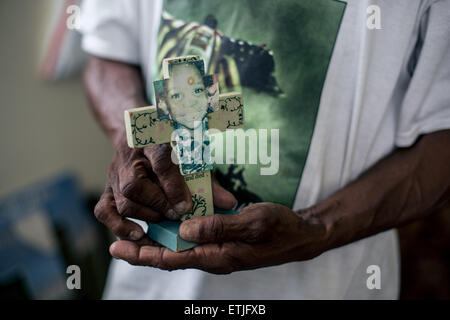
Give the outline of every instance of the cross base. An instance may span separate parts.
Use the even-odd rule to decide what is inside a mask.
[[[199,244],[191,242],[185,240],[180,237],[179,232],[179,228],[182,222],[180,221],[165,220],[158,223],[152,223],[148,225],[148,229],[147,233],[150,238],[156,242],[171,250],[175,252],[179,252],[187,250],[193,248]],[[237,211],[225,211],[215,210],[215,214],[237,214]]]

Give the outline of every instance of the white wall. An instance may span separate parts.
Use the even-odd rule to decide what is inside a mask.
[[[83,92],[80,78],[75,79],[56,84],[45,84],[38,80],[37,74],[45,33],[45,28],[54,2],[63,0],[0,0],[0,7],[0,146],[0,196],[4,195],[35,181],[69,169],[78,175],[84,190],[99,191],[103,190],[107,167],[112,156],[112,149],[107,138],[97,125],[88,107]]]

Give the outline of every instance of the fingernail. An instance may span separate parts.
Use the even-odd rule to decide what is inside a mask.
[[[182,201],[180,202],[174,206],[175,211],[179,214],[183,214],[187,213],[190,209],[189,205],[187,201]]]
[[[118,259],[118,257],[114,254],[116,243],[114,243],[110,246],[109,251],[110,253],[113,258]]]
[[[134,230],[136,231],[131,231],[129,235],[129,238],[132,240],[136,241],[142,238],[143,236],[142,232],[138,231]]]
[[[176,213],[177,212],[173,209],[169,209],[166,213],[166,217],[173,220],[178,220],[180,218],[180,214]]]

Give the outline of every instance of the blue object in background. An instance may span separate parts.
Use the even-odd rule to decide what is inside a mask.
[[[19,296],[34,299],[63,299],[72,298],[75,293],[67,288],[66,279],[70,275],[66,274],[67,260],[78,261],[86,251],[91,249],[98,241],[96,230],[74,176],[70,174],[65,174],[30,186],[19,192],[0,199],[0,286],[3,296],[8,294],[7,289],[14,296],[13,290],[20,290]]]

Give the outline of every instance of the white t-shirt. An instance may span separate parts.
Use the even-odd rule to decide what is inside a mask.
[[[343,187],[397,147],[407,147],[413,145],[419,135],[450,128],[450,1],[416,0],[348,0],[347,5],[326,77],[310,147],[293,207],[294,210],[310,206]],[[132,266],[123,261],[113,260],[103,298],[110,299],[395,299],[399,296],[399,250],[395,231],[388,231],[324,253],[315,259],[226,275],[213,275],[197,270],[163,271],[153,268]],[[83,9],[83,47],[87,52],[98,56],[141,65],[147,82],[151,82],[152,66],[157,54],[156,43],[163,5],[162,1],[90,0],[85,2]],[[380,266],[381,273],[381,289],[368,289],[366,282],[368,277],[367,268],[372,265]],[[367,28],[368,9],[371,4],[380,7],[381,29]]]

